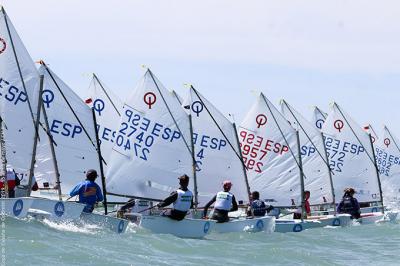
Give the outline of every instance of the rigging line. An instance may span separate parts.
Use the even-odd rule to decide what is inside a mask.
[[[301,168],[301,166],[293,152],[292,149],[289,144],[286,138],[273,113],[263,93],[261,93],[262,97],[263,97],[264,101],[268,108],[273,118],[276,125],[277,125],[279,132],[280,130],[281,135],[283,138],[292,156],[295,160],[296,163],[300,170]],[[303,172],[303,176],[306,178],[305,174]]]
[[[228,138],[224,132],[216,121],[212,114],[211,113],[208,108],[204,103],[200,96],[195,88],[191,85],[191,88],[195,93],[197,97],[201,102],[202,104],[205,108],[215,124],[221,133],[229,144],[232,149],[233,150],[235,154],[247,170],[247,168],[243,161],[241,157],[237,152]]]
[[[324,115],[324,111],[323,113],[317,106],[315,106],[316,110],[321,114],[324,119],[326,119],[327,118],[325,114]]]
[[[398,145],[397,144],[397,143],[393,137],[389,129],[385,126],[385,128],[389,134],[389,135],[392,139],[392,141],[393,141],[395,145],[399,152],[400,150],[400,149]]]
[[[334,174],[332,170],[330,168],[329,162],[326,161],[326,160],[322,155],[319,150],[315,145],[313,141],[312,141],[310,137],[305,130],[302,125],[298,120],[291,109],[291,106],[284,100],[282,100],[283,102],[287,107],[292,115],[295,119],[298,124],[307,137],[308,139],[316,150],[317,150],[318,154],[324,162],[328,168],[331,173]],[[324,141],[323,140],[323,145],[325,145]]]
[[[45,68],[47,72],[51,78],[53,82],[56,86],[58,90],[67,104],[74,116],[77,120],[80,125],[88,138],[90,142],[97,152],[97,149],[93,141],[77,115],[73,109],[71,105],[64,94],[48,68],[46,64],[42,61],[41,60],[41,64],[44,65]],[[103,160],[104,162],[104,159]]]
[[[123,197],[127,198],[143,200],[150,201],[160,202],[164,200],[160,199],[156,199],[143,197],[138,197],[129,195],[114,193],[107,191],[108,196],[109,195]]]
[[[338,109],[340,113],[344,119],[351,130],[353,134],[354,135],[361,146],[364,147],[366,153],[368,157],[374,166],[376,167],[376,165],[374,159],[372,158],[371,157],[367,150],[362,143],[358,136],[355,132],[345,116],[344,115],[339,106],[335,103],[334,104]]]
[[[372,126],[371,124],[367,125],[370,127],[376,138],[378,135],[376,133],[376,132]]]
[[[115,110],[118,114],[118,116],[122,116],[121,115],[119,111],[112,100],[107,92],[100,81],[95,73],[93,73],[94,78],[96,79],[104,93],[105,93],[108,99],[111,103]]]
[[[3,7],[1,7],[4,17],[7,30],[10,40],[13,52],[14,58],[16,62],[18,70],[19,75],[21,80],[24,92],[27,98],[27,102],[30,113],[34,128],[36,129],[35,124],[35,119],[33,113],[32,107],[30,101],[26,87],[26,86],[22,73],[21,68],[17,55],[15,48],[14,42],[12,37],[8,22],[8,17]]]
[[[191,155],[192,155],[192,152],[182,132],[179,127],[177,122],[170,109],[159,87],[153,75],[153,74],[150,69],[147,69],[147,70],[150,74],[151,77],[153,81],[156,86],[157,89],[160,94],[167,109],[170,115],[173,120],[174,123],[178,130],[181,135],[186,147]],[[194,159],[195,161],[195,158],[191,158]],[[191,135],[190,137],[192,137]]]

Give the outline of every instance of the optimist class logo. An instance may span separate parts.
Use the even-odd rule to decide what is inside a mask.
[[[344,122],[341,120],[336,120],[334,123],[334,128],[338,130],[340,133],[341,131],[344,127]]]
[[[258,128],[259,128],[267,123],[267,117],[263,114],[259,114],[256,118],[257,129]]]
[[[2,54],[6,49],[7,45],[4,39],[0,38],[0,54]]]
[[[389,147],[389,146],[391,142],[389,138],[385,138],[384,141],[385,146],[388,147]]]
[[[144,101],[148,106],[150,110],[152,106],[153,105],[156,103],[156,99],[157,99],[155,94],[152,92],[148,92],[144,94]]]

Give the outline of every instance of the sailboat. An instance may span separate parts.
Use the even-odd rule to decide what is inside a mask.
[[[334,175],[332,176],[333,180],[334,189],[338,194],[346,188],[351,187],[356,190],[356,197],[360,203],[367,207],[374,206],[376,212],[367,213],[363,213],[360,221],[363,223],[369,223],[377,221],[383,218],[383,200],[379,174],[375,158],[375,154],[371,138],[355,121],[351,119],[337,103],[333,103],[332,109],[325,122],[322,128],[325,138],[325,142],[329,163]],[[339,203],[340,198],[336,196],[336,203]]]
[[[39,132],[40,141],[37,147],[35,171],[35,175],[40,189],[36,194],[42,198],[34,202],[32,206],[34,216],[43,211],[50,214],[48,218],[56,220],[84,220],[88,222],[96,222],[108,225],[111,229],[120,233],[126,229],[127,222],[119,219],[113,219],[93,213],[91,214],[82,213],[84,205],[68,201],[67,197],[72,188],[82,180],[88,168],[96,169],[102,175],[102,158],[99,150],[94,111],[87,106],[44,62],[40,61],[39,73],[44,77],[42,95],[41,114],[38,118],[44,126],[45,130]],[[103,189],[105,184],[102,177]],[[53,208],[54,201],[56,204]]]
[[[290,105],[285,100],[281,100],[281,107],[282,113],[289,122],[299,133],[300,149],[303,173],[304,173],[304,189],[310,192],[310,196],[309,201],[311,206],[325,206],[324,211],[316,211],[317,214],[328,214],[328,210],[332,207],[335,208],[335,194],[332,179],[332,172],[330,168],[325,148],[324,138],[319,129],[315,127]],[[311,216],[306,219],[318,220],[322,226],[330,225],[331,226],[345,226],[350,224],[350,215],[344,214],[335,215],[336,215]]]
[[[0,132],[1,166],[0,170],[1,176],[1,180],[4,185],[1,201],[2,208],[7,215],[20,218],[26,216],[29,209],[34,199],[24,197],[16,198],[8,198],[7,167],[19,175],[31,176],[34,157],[32,153],[37,126],[35,122],[35,118],[37,110],[37,101],[39,93],[39,86],[40,78],[32,60],[17,33],[4,8],[0,5]]]
[[[203,206],[221,189],[223,181],[228,179],[234,184],[230,192],[234,194],[237,201],[242,204],[249,202],[250,188],[248,183],[246,169],[243,163],[235,124],[233,124],[216,108],[192,86],[190,86],[189,92],[182,105],[188,113],[190,118],[193,133],[192,142],[193,155],[196,165],[196,170],[197,190],[199,194],[197,198],[200,206]],[[274,217],[267,216],[250,219],[244,216],[238,219],[232,219],[228,222],[215,224],[213,231],[221,233],[242,231],[251,229],[253,231],[272,231],[274,227]]]
[[[399,142],[395,135],[391,132],[387,126],[384,126],[382,138],[381,137],[375,146],[376,153],[376,159],[382,183],[382,189],[385,202],[391,203],[395,208],[400,199],[400,151]]]
[[[248,171],[247,173],[250,187],[259,192],[262,199],[276,208],[282,209],[291,208],[301,208],[303,213],[304,208],[303,195],[304,189],[302,168],[300,164],[300,149],[298,143],[298,133],[263,94],[264,93],[260,93],[255,103],[245,117],[239,128],[239,135],[244,163]],[[286,232],[290,231],[297,232],[301,231],[306,228],[305,225],[311,225],[311,222],[289,219],[276,219],[275,232]]]
[[[110,195],[154,201],[161,201],[177,188],[178,182],[177,178],[185,173],[190,177],[189,188],[197,195],[195,185],[196,181],[193,175],[193,166],[192,153],[190,145],[191,135],[189,118],[173,93],[167,90],[149,69],[148,69],[139,83],[123,106],[119,128],[114,140],[115,144],[109,162],[107,176],[107,188]],[[139,220],[140,226],[156,233],[167,233],[182,237],[200,238],[208,234],[214,222],[205,220],[186,218],[179,222],[163,216],[153,215],[140,215]]]

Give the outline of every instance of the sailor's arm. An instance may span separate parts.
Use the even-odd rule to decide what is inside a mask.
[[[178,196],[177,192],[176,191],[174,192],[168,197],[161,202],[156,205],[159,207],[165,207],[171,204],[177,200]]]
[[[81,183],[77,185],[71,190],[70,194],[70,198],[71,197],[78,195],[80,191],[81,187]]]
[[[216,195],[204,206],[203,217],[206,217],[207,215],[208,208],[216,201]]]
[[[232,208],[230,209],[231,213],[233,211],[237,211],[238,209],[238,205],[236,201],[234,194],[232,197]]]

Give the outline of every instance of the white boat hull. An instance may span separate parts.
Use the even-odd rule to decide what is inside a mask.
[[[213,226],[212,231],[218,233],[242,232],[244,231],[249,232],[259,232],[263,231],[271,233],[275,230],[275,217],[267,216],[263,216],[265,217],[260,217],[248,219],[246,218],[230,219],[230,221],[225,223],[217,223]]]
[[[202,238],[206,236],[210,231],[215,224],[214,221],[199,219],[188,219],[186,218],[181,221],[176,221],[169,218],[161,216],[141,215],[139,221],[140,227],[147,229],[154,233],[161,234],[171,234],[179,237],[188,238]]]
[[[317,219],[303,220],[304,221],[299,220],[287,219],[276,219],[275,232],[287,233],[288,232],[300,232],[307,229],[319,228],[329,226],[347,226],[351,224],[350,215],[344,214],[340,214],[336,216],[330,215],[325,217]]]
[[[124,233],[126,230],[127,226],[129,222],[128,220],[118,218],[104,215],[95,213],[84,213],[84,211],[81,215],[81,219],[84,223],[89,224],[94,224],[99,226],[103,228],[105,228],[117,233]]]
[[[16,218],[23,218],[27,216],[29,208],[31,207],[33,200],[32,198],[24,197],[20,198],[1,198],[0,201],[0,213],[5,215],[8,216]]]
[[[371,213],[363,213],[361,214],[361,218],[357,220],[359,222],[364,225],[367,224],[373,224],[377,222],[385,220],[384,219],[384,214],[380,212],[375,212]]]
[[[50,214],[47,218],[54,221],[69,221],[79,219],[83,209],[86,205],[80,203],[63,201],[41,198],[33,198],[30,214],[31,213],[33,217],[37,213],[37,210],[46,212]]]

